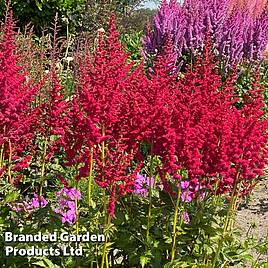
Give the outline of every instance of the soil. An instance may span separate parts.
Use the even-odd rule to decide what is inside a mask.
[[[262,181],[255,187],[251,196],[249,197],[249,201],[244,204],[240,206],[239,210],[237,211],[236,220],[237,227],[241,230],[242,237],[244,238],[247,236],[253,236],[260,241],[268,241],[268,183],[268,179]],[[253,250],[253,256],[255,260],[263,261],[267,260],[267,253],[259,255],[260,254]]]

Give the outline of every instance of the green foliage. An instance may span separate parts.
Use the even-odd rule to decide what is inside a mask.
[[[30,22],[35,28],[35,32],[40,34],[43,28],[50,28],[54,20],[56,13],[58,13],[62,24],[66,26],[66,19],[68,19],[75,28],[79,25],[79,21],[76,21],[76,17],[79,15],[85,4],[85,0],[36,0],[22,1],[14,0],[11,4],[12,9],[14,13],[14,17],[18,20],[17,21],[18,26],[25,26]],[[1,9],[0,14],[3,13],[6,8],[4,4],[4,0],[2,0],[3,4]]]
[[[140,0],[126,0],[122,1],[114,0],[109,1],[89,0],[91,1],[83,0],[32,0],[26,1],[14,0],[10,2],[18,26],[23,27],[30,23],[34,26],[34,32],[40,36],[44,28],[50,29],[53,23],[56,13],[58,13],[62,30],[62,34],[66,35],[66,27],[68,26],[70,32],[76,34],[83,31],[93,32],[96,33],[97,29],[104,27],[107,23],[111,13],[116,13],[119,20],[123,20],[123,28],[128,28],[133,26],[138,31],[143,30],[144,23],[147,22],[145,18],[147,15],[152,16],[152,11],[148,10],[136,11],[136,8],[144,1]],[[0,19],[3,20],[7,4],[7,0],[0,0]]]
[[[133,61],[139,62],[142,60],[141,49],[141,40],[143,33],[141,32],[135,32],[137,33],[123,34],[121,36],[121,41],[125,46],[127,52],[129,52],[130,58]]]
[[[122,23],[123,29],[120,31],[125,32],[131,33],[134,32],[144,32],[145,27],[146,29],[146,24],[152,21],[153,15],[155,14],[155,10],[153,10],[146,8],[140,8],[136,10],[133,10],[128,16],[124,16]]]

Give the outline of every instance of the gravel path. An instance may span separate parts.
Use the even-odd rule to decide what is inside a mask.
[[[264,180],[260,184],[256,186],[252,194],[248,203],[240,208],[237,212],[236,219],[236,223],[238,227],[242,230],[242,236],[247,234],[250,236],[252,235],[260,241],[265,241],[266,237],[268,233],[268,179]],[[263,261],[267,259],[267,254],[262,254],[259,260]],[[253,252],[254,259],[259,255],[255,252]]]

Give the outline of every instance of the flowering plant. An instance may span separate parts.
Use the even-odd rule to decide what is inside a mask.
[[[81,193],[75,188],[67,188],[65,187],[56,193],[57,200],[57,205],[53,211],[61,216],[62,223],[74,224],[76,222],[77,216],[77,206],[76,208],[77,201],[81,199]]]

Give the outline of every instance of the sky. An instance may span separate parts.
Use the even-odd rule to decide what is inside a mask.
[[[156,1],[144,0],[144,2],[143,6],[146,8],[154,9],[158,8],[160,2],[161,2],[160,0]],[[179,3],[181,3],[184,1],[182,0],[178,0]],[[157,2],[159,3],[156,3]]]
[[[158,7],[158,4],[155,3],[155,1],[149,1],[151,0],[147,1],[146,1],[143,6],[146,8],[155,9]]]

